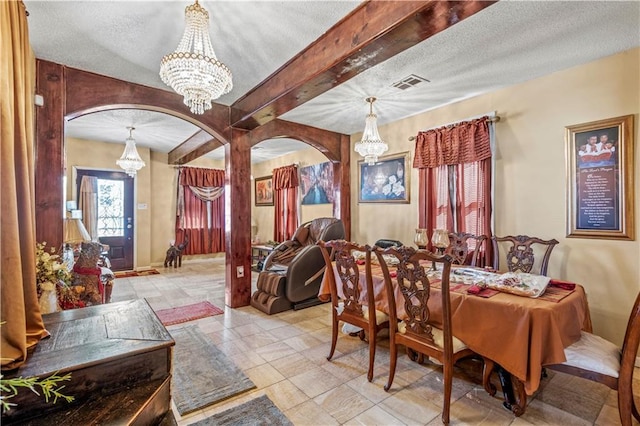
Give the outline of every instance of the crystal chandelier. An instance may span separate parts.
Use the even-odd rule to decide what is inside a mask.
[[[365,100],[370,104],[370,111],[366,118],[364,132],[361,141],[355,144],[354,150],[359,153],[370,166],[377,162],[379,156],[388,150],[388,146],[385,142],[381,140],[377,127],[377,116],[373,112],[373,102],[377,99],[374,97],[369,97]]]
[[[129,131],[129,137],[125,140],[126,144],[125,149],[120,159],[116,161],[116,164],[122,168],[130,177],[134,177],[139,169],[145,166],[145,162],[141,159],[136,149],[135,141],[132,137],[132,131],[136,129],[133,127],[126,127]]]
[[[184,97],[184,102],[194,114],[202,114],[212,107],[211,102],[232,89],[232,74],[228,67],[218,60],[212,47],[208,31],[209,13],[195,0],[195,4],[185,7],[185,14],[186,28],[178,47],[173,53],[164,56],[161,61],[160,74],[162,81],[168,85],[176,92]]]

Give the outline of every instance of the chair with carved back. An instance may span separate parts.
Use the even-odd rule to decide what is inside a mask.
[[[342,321],[361,328],[359,335],[361,340],[365,341],[365,332],[369,345],[369,364],[367,378],[370,383],[373,378],[374,364],[377,338],[379,331],[389,327],[389,316],[382,312],[375,309],[373,285],[371,271],[371,248],[342,240],[335,240],[327,242],[322,241],[318,242],[326,264],[326,275],[330,287],[332,310],[332,339],[330,351],[327,359],[331,361],[336,348],[339,326],[339,322]],[[356,259],[355,252],[365,253],[364,264]],[[361,280],[360,270],[361,266],[365,271],[366,280]],[[335,274],[333,268],[335,263]]]
[[[401,345],[420,354],[429,356],[439,361],[443,367],[444,400],[442,416],[443,423],[449,424],[453,374],[453,366],[460,359],[474,355],[473,351],[453,335],[449,286],[449,279],[452,258],[448,255],[439,256],[424,250],[417,250],[413,247],[405,246],[403,247],[391,247],[383,250],[376,248],[375,253],[383,271],[390,318],[398,318],[395,291],[397,287],[403,298],[407,318],[399,323],[391,320],[390,333],[390,368],[388,382],[383,388],[387,391],[391,388],[396,370],[398,349]],[[439,277],[430,278],[427,270],[433,263],[442,271],[440,284],[441,288],[440,292],[433,292],[431,280]],[[441,306],[442,316],[440,323],[435,323],[428,303],[431,296],[437,297],[436,304]],[[395,263],[397,259],[397,265],[390,268],[386,262]]]
[[[482,235],[477,236],[473,234],[461,232],[451,232],[449,235],[450,245],[445,249],[445,253],[451,255],[453,264],[476,266],[484,248],[487,238],[486,236]],[[470,250],[470,239],[473,246]]]
[[[565,354],[567,361],[561,364],[547,365],[546,368],[601,383],[618,392],[618,406],[620,419],[623,426],[632,426],[632,414],[640,423],[640,415],[633,396],[633,378],[634,368],[640,342],[640,292],[636,298],[627,326],[622,348],[596,335],[583,331],[579,340],[565,349]]]
[[[554,239],[546,240],[525,235],[516,235],[518,236],[491,237],[493,248],[494,262],[493,266],[495,270],[501,270],[499,261],[504,260],[506,264],[506,269],[510,272],[520,272],[547,275],[547,269],[551,253],[558,241]]]

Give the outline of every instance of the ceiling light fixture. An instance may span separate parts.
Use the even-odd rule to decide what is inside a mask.
[[[173,53],[164,56],[161,61],[160,74],[161,79],[175,91],[184,97],[184,102],[190,109],[193,114],[202,114],[212,107],[211,102],[232,89],[232,74],[228,67],[218,60],[213,49],[209,35],[209,13],[196,2],[185,8],[185,16],[186,28],[178,47]]]
[[[132,136],[132,131],[136,129],[133,127],[126,127],[129,131],[129,137],[125,140],[126,144],[125,149],[120,159],[116,161],[116,164],[122,168],[130,177],[134,177],[139,170],[146,165],[144,161],[140,158],[136,148],[135,141]]]
[[[377,99],[374,97],[369,97],[365,99],[370,105],[370,111],[366,118],[364,132],[361,141],[355,144],[354,150],[359,153],[370,166],[377,162],[379,156],[388,150],[388,146],[380,137],[377,127],[377,116],[373,112],[373,103]]]

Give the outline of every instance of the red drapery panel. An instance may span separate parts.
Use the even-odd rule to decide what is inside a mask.
[[[479,119],[418,133],[413,167],[419,168],[419,227],[428,229],[429,239],[434,229],[441,228],[454,232],[465,232],[490,238],[492,234],[491,225],[492,202],[491,197],[491,152],[488,116]],[[491,244],[486,244],[478,266],[491,265]]]
[[[474,162],[491,157],[491,153],[488,117],[483,117],[475,120],[458,123],[452,126],[446,126],[418,133],[416,140],[415,154],[413,168],[425,168]]]
[[[299,225],[297,212],[299,179],[297,166],[291,165],[275,169],[273,171],[274,205],[275,210],[274,219],[274,240],[280,242],[288,240],[292,237]]]
[[[188,238],[189,243],[184,250],[184,254],[202,254],[225,252],[225,231],[224,226],[225,208],[224,197],[220,196],[212,201],[204,201],[193,192],[189,187],[208,188],[224,187],[224,170],[188,167],[180,168],[179,179],[178,204],[182,203],[182,208],[178,208],[178,215],[176,223],[176,245]]]

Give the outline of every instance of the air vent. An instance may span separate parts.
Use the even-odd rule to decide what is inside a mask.
[[[423,82],[430,82],[426,79],[413,74],[410,75],[395,83],[392,86],[401,90],[406,90],[411,88]]]

